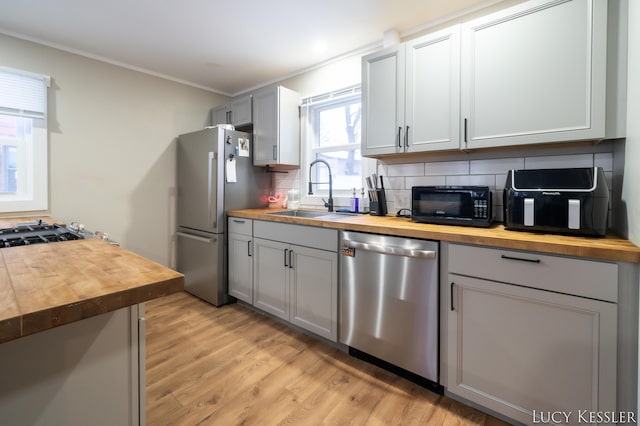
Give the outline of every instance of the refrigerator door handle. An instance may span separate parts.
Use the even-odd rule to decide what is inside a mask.
[[[216,152],[209,152],[208,155],[208,222],[214,230],[217,228],[216,218],[212,218],[212,213],[217,213],[217,205],[216,201],[217,187],[217,173],[214,172],[215,166],[214,160],[216,159]]]
[[[176,235],[186,238],[206,243],[211,243],[215,241],[217,240],[214,238],[208,238],[202,237],[195,235],[190,234],[181,232],[176,232]]]

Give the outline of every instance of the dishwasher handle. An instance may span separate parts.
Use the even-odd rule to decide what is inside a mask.
[[[351,248],[369,251],[377,253],[419,258],[436,259],[436,251],[406,248],[390,245],[366,243],[350,240],[343,240],[343,245]]]

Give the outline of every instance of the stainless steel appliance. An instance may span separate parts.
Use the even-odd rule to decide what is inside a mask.
[[[369,356],[401,369],[399,373],[408,373],[409,378],[417,377],[426,379],[436,386],[439,380],[438,318],[438,242],[344,231],[341,239],[340,342],[349,346],[351,354]]]
[[[177,156],[177,226],[177,269],[185,275],[185,290],[200,298],[217,306],[227,303],[231,299],[228,295],[226,249],[226,211],[233,209],[267,207],[270,187],[270,176],[264,169],[252,166],[250,134],[234,131],[217,126],[179,136]]]
[[[607,228],[609,201],[609,191],[603,169],[599,167],[588,168],[509,170],[503,192],[505,229],[535,231],[592,236],[605,236]]]
[[[99,238],[107,241],[117,246],[117,243],[109,239],[108,234],[101,232],[95,232],[87,231],[83,225],[72,222],[68,227],[60,224],[50,224],[39,219],[29,222],[19,223],[12,227],[0,229],[0,248],[68,241],[90,238]]]
[[[492,194],[490,188],[486,186],[413,186],[412,191],[412,221],[428,223],[485,227],[489,227],[493,221],[492,204]]]

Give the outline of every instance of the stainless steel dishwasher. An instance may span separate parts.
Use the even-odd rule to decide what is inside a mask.
[[[341,238],[340,341],[350,347],[350,353],[375,362],[381,360],[384,367],[400,367],[400,373],[406,371],[437,384],[439,380],[438,317],[438,242],[345,231]]]

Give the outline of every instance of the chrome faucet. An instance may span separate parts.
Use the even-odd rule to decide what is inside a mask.
[[[309,170],[309,190],[308,195],[313,195],[313,191],[312,184],[323,184],[327,182],[312,182],[312,169],[313,165],[317,163],[321,163],[325,164],[328,169],[329,173],[329,197],[327,201],[323,199],[325,208],[326,206],[329,212],[334,212],[334,201],[332,197],[332,177],[330,165],[324,160],[319,159],[310,163]]]

